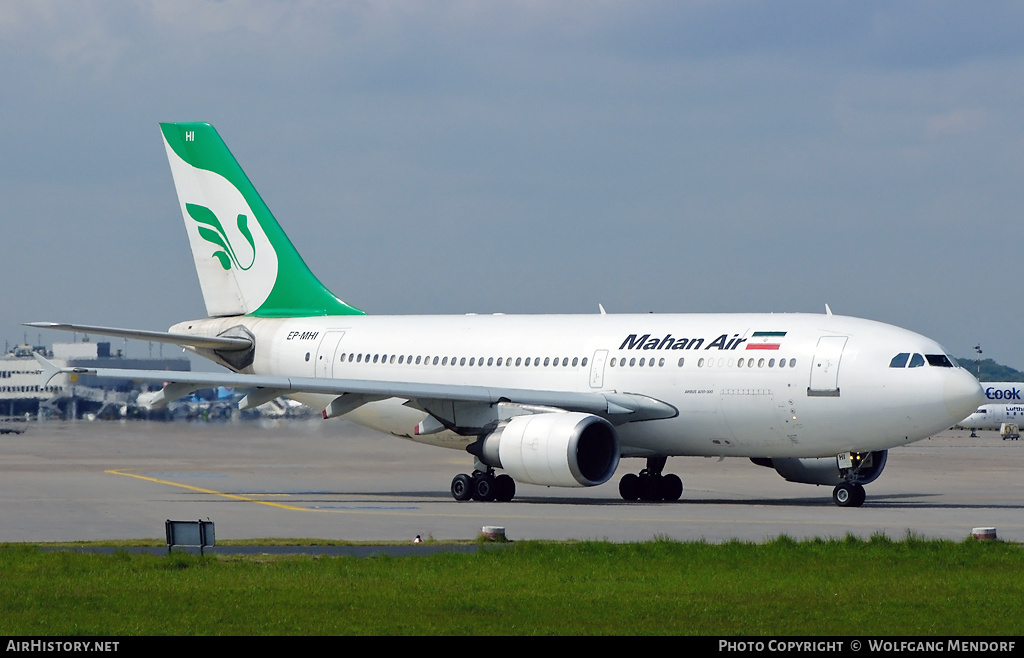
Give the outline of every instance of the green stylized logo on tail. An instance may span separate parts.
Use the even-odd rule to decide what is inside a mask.
[[[209,315],[213,317],[248,315],[259,317],[291,317],[363,315],[362,311],[345,303],[324,286],[309,269],[214,128],[204,122],[160,123],[184,221],[188,226],[192,250]],[[247,265],[239,261],[248,255],[238,235],[252,250],[251,260]],[[222,269],[219,274],[210,258],[215,258]]]
[[[187,211],[194,221],[200,224],[198,231],[202,239],[222,249],[214,252],[213,256],[217,257],[224,270],[230,270],[232,263],[243,272],[249,270],[255,262],[256,253],[255,242],[247,225],[247,217],[243,214],[237,215],[237,227],[250,246],[253,254],[249,264],[244,266],[240,263],[220,222],[216,215],[207,207],[195,204],[186,203]]]

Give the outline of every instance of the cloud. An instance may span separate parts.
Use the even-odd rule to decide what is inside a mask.
[[[979,130],[984,127],[988,119],[988,113],[982,109],[957,109],[944,114],[928,117],[926,121],[926,127],[928,138],[935,138],[952,135],[956,135]]]
[[[16,321],[50,318],[161,328],[202,311],[155,123],[162,120],[209,120],[217,126],[312,267],[344,299],[374,312],[591,311],[598,300],[617,310],[818,310],[826,297],[835,308],[922,329],[943,328],[951,348],[985,339],[935,300],[968,300],[977,283],[926,249],[912,248],[906,236],[942,236],[944,255],[986,233],[1012,243],[1024,236],[1016,218],[1024,136],[1020,79],[1024,71],[1023,11],[1016,3],[687,1],[445,2],[222,0],[121,0],[0,2],[0,67],[5,83],[0,184],[9,221],[29,222],[42,246],[11,249],[6,264],[11,272],[35,272],[47,252],[61,255],[5,308],[8,336],[22,337]],[[1010,324],[998,308],[991,311],[992,333]],[[918,293],[909,297],[898,282],[912,280]],[[61,262],[77,262],[70,277]]]

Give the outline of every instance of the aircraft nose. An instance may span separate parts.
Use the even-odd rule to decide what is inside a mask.
[[[957,422],[974,413],[985,398],[984,392],[978,380],[966,370],[958,369],[951,372],[945,383],[944,396],[945,405],[951,416],[955,418]]]

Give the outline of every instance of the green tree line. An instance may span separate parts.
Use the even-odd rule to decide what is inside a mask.
[[[978,376],[980,381],[991,382],[1004,381],[1013,382],[1024,381],[1024,372],[1019,371],[1011,367],[996,363],[992,358],[981,359],[979,363],[976,358],[960,357],[956,357],[959,364],[977,376]]]

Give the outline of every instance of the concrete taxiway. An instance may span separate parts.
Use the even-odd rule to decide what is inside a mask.
[[[899,539],[909,531],[924,537],[960,540],[978,526],[996,526],[1000,540],[1024,541],[1024,500],[1021,483],[1024,441],[1002,441],[994,431],[970,439],[966,432],[950,432],[892,451],[883,475],[867,488],[867,501],[861,509],[839,509],[832,504],[831,488],[787,483],[773,471],[740,459],[670,458],[666,471],[680,474],[686,490],[677,503],[625,503],[617,495],[620,474],[644,467],[642,460],[623,460],[617,475],[605,485],[589,489],[560,489],[521,485],[512,503],[455,502],[448,492],[452,476],[472,469],[469,454],[424,446],[374,433],[341,420],[306,422],[226,425],[89,422],[32,424],[25,434],[0,436],[0,542],[19,542],[163,538],[165,519],[209,519],[215,522],[218,539],[279,538],[319,538],[357,541],[474,538],[486,524],[506,527],[509,539],[571,539],[646,540],[656,537],[717,542],[733,539],[761,541],[785,534],[794,538],[886,535]]]

